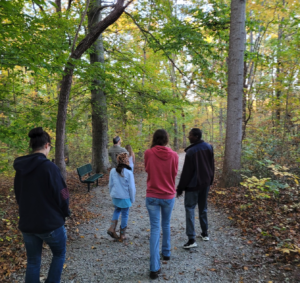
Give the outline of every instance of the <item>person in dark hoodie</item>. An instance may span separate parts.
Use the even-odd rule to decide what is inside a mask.
[[[30,138],[30,146],[32,149],[32,154],[17,158],[14,162],[14,168],[16,171],[14,182],[14,189],[17,202],[19,206],[19,228],[22,232],[27,254],[27,265],[25,283],[39,283],[41,262],[42,246],[44,241],[48,244],[52,252],[53,256],[46,283],[58,283],[60,280],[66,253],[66,231],[64,226],[65,218],[70,215],[69,206],[69,193],[65,182],[61,175],[59,168],[47,158],[51,147],[51,142],[49,134],[40,127],[31,130],[28,135]]]
[[[213,183],[214,175],[214,154],[212,146],[202,140],[202,131],[198,128],[192,128],[188,137],[190,141],[191,145],[185,149],[186,154],[181,176],[177,189],[177,198],[185,191],[185,199],[184,201],[186,213],[186,233],[189,240],[183,247],[186,248],[196,247],[197,245],[195,241],[194,212],[196,205],[198,204],[200,224],[202,230],[201,237],[205,242],[209,240],[208,234],[207,207],[207,198],[210,187]]]
[[[167,132],[161,128],[154,133],[151,148],[145,151],[144,158],[145,166],[145,170],[148,174],[147,181],[146,206],[149,214],[151,230],[150,235],[150,279],[156,279],[161,270],[160,265],[159,245],[160,239],[160,218],[162,218],[161,223],[163,233],[162,248],[162,258],[169,261],[171,254],[170,227],[170,221],[173,208],[175,201],[175,196],[176,192],[175,187],[175,180],[178,170],[178,154],[166,146],[169,142]]]

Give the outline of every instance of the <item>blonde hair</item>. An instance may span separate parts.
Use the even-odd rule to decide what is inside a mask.
[[[129,153],[129,157],[132,156],[134,156],[134,153],[131,146],[129,144],[125,146],[125,148],[128,152]]]

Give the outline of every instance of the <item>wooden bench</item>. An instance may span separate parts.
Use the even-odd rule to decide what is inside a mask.
[[[92,168],[91,164],[87,164],[82,166],[78,168],[77,169],[77,173],[78,171],[79,178],[82,183],[87,183],[88,185],[88,193],[90,190],[90,184],[95,182],[96,180],[97,182],[97,187],[98,185],[98,179],[103,177],[103,174],[95,174],[91,176],[90,173],[92,172]],[[86,179],[82,180],[82,177],[88,174],[89,177]]]

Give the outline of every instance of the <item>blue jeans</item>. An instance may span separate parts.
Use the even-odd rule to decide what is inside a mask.
[[[121,214],[122,214],[121,223],[121,229],[123,229],[127,227],[128,220],[129,214],[129,207],[125,208],[120,208],[116,206],[115,205],[115,209],[113,215],[112,220],[118,220],[120,215]]]
[[[62,271],[66,253],[66,241],[67,237],[65,227],[63,226],[51,232],[41,234],[27,233],[22,233],[25,244],[27,256],[27,267],[26,272],[25,283],[40,283],[40,276],[41,258],[43,241],[45,241],[49,246],[52,252],[53,256],[48,275],[47,279],[44,283],[59,283],[60,281]]]
[[[162,199],[152,198],[146,197],[146,206],[149,214],[151,230],[150,235],[150,271],[157,272],[160,268],[160,256],[159,252],[160,232],[160,215],[162,215],[161,225],[163,230],[162,251],[163,256],[171,256],[171,245],[170,224],[171,216],[173,208],[175,202],[175,198],[171,199]]]
[[[210,186],[209,186],[205,189],[203,189],[199,191],[186,191],[185,193],[185,197],[184,202],[186,214],[186,233],[189,239],[195,239],[196,236],[195,231],[195,226],[194,228],[195,218],[194,211],[197,204],[198,204],[199,216],[200,224],[202,231],[203,232],[207,232],[208,228],[207,211],[207,199]]]

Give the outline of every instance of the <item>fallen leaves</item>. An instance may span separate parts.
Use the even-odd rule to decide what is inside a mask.
[[[246,241],[245,243],[263,247],[266,254],[277,262],[290,263],[296,263],[300,262],[300,233],[295,231],[300,231],[300,224],[299,219],[300,215],[299,194],[292,188],[286,188],[280,191],[280,194],[276,198],[272,195],[268,198],[255,198],[245,197],[245,195],[251,195],[251,192],[245,187],[218,188],[218,184],[215,184],[211,189],[209,197],[209,201],[213,203],[217,206],[224,209],[227,214],[227,218],[230,220],[243,231],[243,235],[253,235],[255,239]],[[217,178],[216,183],[219,183]]]
[[[9,278],[12,272],[16,271],[21,268],[26,268],[27,263],[26,258],[26,254],[22,235],[18,228],[18,208],[12,188],[13,188],[13,178],[1,176],[0,197],[0,268],[0,283],[11,282]],[[91,219],[97,217],[97,214],[92,213],[87,209],[88,205],[92,198],[91,193],[87,193],[86,184],[80,183],[77,173],[75,171],[71,172],[68,172],[67,183],[70,193],[70,209],[72,213],[70,218],[67,217],[66,224],[68,239],[76,239],[79,233],[78,224],[86,223]],[[99,185],[102,186],[107,185],[108,181],[108,173],[103,178],[99,179]],[[49,249],[47,245],[42,248]],[[67,268],[65,264],[63,268]],[[79,237],[84,238],[84,236]]]

